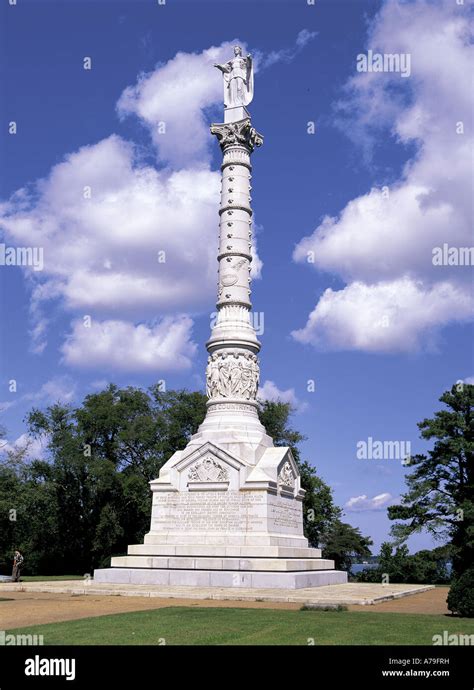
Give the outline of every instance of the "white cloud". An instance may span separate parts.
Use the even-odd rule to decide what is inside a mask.
[[[303,29],[298,34],[294,46],[290,48],[286,48],[272,51],[268,54],[264,54],[260,52],[256,52],[256,64],[258,69],[262,70],[281,62],[286,63],[292,62],[306,45],[317,36],[319,32],[311,31],[307,29]]]
[[[294,250],[294,261],[314,260],[314,268],[338,274],[349,285],[339,292],[326,291],[310,316],[306,326],[293,334],[300,340],[330,347],[381,351],[418,349],[431,344],[434,333],[448,324],[473,318],[474,310],[468,267],[432,265],[433,249],[447,243],[455,247],[468,247],[472,244],[471,169],[472,132],[469,125],[471,108],[470,63],[473,48],[468,43],[468,15],[452,2],[427,3],[422,0],[406,3],[390,0],[382,8],[371,29],[367,47],[382,53],[411,53],[412,76],[401,81],[408,92],[400,95],[400,76],[395,73],[359,73],[350,80],[345,108],[350,117],[350,131],[366,142],[366,137],[386,136],[388,128],[400,143],[416,145],[417,153],[407,163],[400,178],[388,190],[374,189],[350,201],[337,217],[325,217],[312,235],[303,239]],[[382,332],[375,326],[385,314],[393,315],[393,328]],[[464,134],[456,134],[456,126],[464,120]]]
[[[10,408],[26,401],[28,403],[49,405],[57,403],[67,404],[73,401],[76,395],[77,386],[70,376],[66,375],[59,375],[53,377],[44,383],[38,390],[24,393],[22,396],[16,397],[14,401],[10,402],[5,401],[0,403],[0,411],[5,412]]]
[[[109,382],[105,379],[99,379],[91,382],[89,385],[93,390],[102,390],[106,388]]]
[[[135,325],[126,321],[110,320],[99,322],[93,321],[90,327],[86,328],[81,320],[73,322],[73,328],[62,347],[64,363],[85,368],[96,368],[123,371],[175,371],[189,368],[197,347],[191,340],[192,319],[183,315],[182,317],[166,317],[157,324],[150,326],[143,324]]]
[[[16,404],[16,402],[14,401],[0,401],[0,412],[4,412]]]
[[[42,179],[30,186],[20,189],[6,202],[0,204],[0,225],[11,244],[43,247],[45,269],[41,272],[26,271],[31,289],[31,350],[39,354],[44,351],[49,323],[44,314],[47,302],[56,301],[60,307],[77,316],[91,315],[97,319],[130,322],[149,321],[150,332],[154,318],[172,313],[196,312],[207,308],[215,297],[217,273],[218,215],[220,172],[209,170],[210,151],[217,143],[209,132],[206,108],[222,101],[222,77],[211,63],[229,58],[232,42],[195,54],[178,54],[151,74],[142,76],[135,87],[127,87],[118,104],[120,114],[135,112],[155,133],[153,139],[161,159],[169,161],[170,167],[159,170],[145,163],[132,143],[114,135],[69,154]],[[254,246],[251,276],[260,277],[262,263]],[[166,136],[157,135],[154,127],[162,117],[167,121]],[[70,363],[82,359],[76,352],[65,360]],[[136,356],[128,360],[143,368]],[[163,365],[171,359],[163,357]],[[186,362],[186,356],[176,361]]]
[[[423,287],[423,283],[406,278],[369,285],[356,281],[340,291],[326,290],[310,315],[304,328],[292,332],[293,337],[299,341],[333,349],[357,349],[371,352],[408,352],[418,349],[422,343],[435,349],[437,343],[432,329],[449,321],[466,319],[471,315],[472,303],[467,293],[461,288],[448,282],[435,284],[430,288]]]
[[[149,129],[160,160],[165,162],[173,168],[208,168],[215,143],[209,135],[209,118],[206,110],[214,106],[222,108],[223,92],[222,74],[212,65],[225,62],[233,55],[233,45],[240,44],[245,55],[248,51],[246,42],[235,39],[196,53],[179,52],[164,65],[159,65],[153,72],[140,74],[136,84],[127,87],[121,95],[117,104],[118,115],[122,118],[132,114],[137,115]],[[291,62],[318,33],[303,29],[297,35],[295,47],[273,51],[267,54],[257,50],[254,56],[255,72],[269,67],[279,62]],[[222,112],[218,116],[222,120]]]
[[[32,437],[25,433],[17,438],[13,443],[8,442],[0,443],[0,452],[5,454],[10,453],[15,453],[21,450],[26,450],[24,458],[26,460],[45,459],[46,441],[45,437],[42,439]]]
[[[136,84],[125,89],[118,102],[117,109],[121,117],[135,113],[149,128],[160,159],[168,163],[175,168],[208,167],[211,156],[211,146],[216,145],[209,133],[208,119],[205,115],[205,109],[223,102],[222,74],[212,64],[226,62],[233,53],[233,46],[236,42],[240,44],[246,53],[246,44],[237,41],[223,43],[219,46],[213,46],[199,53],[189,53],[179,52],[165,64],[157,67],[153,72],[140,75]],[[162,129],[164,124],[164,132],[160,133],[160,122]]]
[[[274,382],[270,380],[266,380],[259,388],[257,396],[259,400],[265,401],[289,403],[297,411],[302,411],[307,408],[307,403],[300,401],[296,395],[294,388],[290,388],[285,390],[280,390]]]
[[[76,392],[76,384],[68,375],[56,376],[44,383],[38,391],[24,394],[21,399],[26,401],[41,402],[46,404],[63,403],[69,403],[74,399]]]
[[[202,307],[213,295],[215,287],[219,174],[208,171],[179,171],[168,173],[137,164],[132,145],[114,135],[94,145],[84,147],[53,168],[49,176],[37,184],[36,193],[23,190],[21,205],[13,201],[0,207],[3,217],[2,224],[10,238],[20,243],[30,242],[44,247],[44,273],[34,288],[33,299],[36,305],[52,297],[60,297],[67,309],[109,314],[133,314],[140,318],[153,316],[160,310]],[[92,198],[84,198],[83,191],[87,185],[91,188]]]
[[[365,494],[350,498],[345,505],[344,508],[350,512],[360,512],[385,510],[388,506],[396,503],[399,499],[394,497],[389,493],[386,492],[370,498]]]
[[[471,385],[474,385],[474,376],[471,376],[464,379],[464,383]]]

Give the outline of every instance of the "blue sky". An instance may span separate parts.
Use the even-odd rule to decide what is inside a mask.
[[[293,425],[307,436],[303,453],[330,485],[348,520],[380,544],[389,534],[386,506],[403,492],[405,469],[399,460],[358,460],[357,443],[368,439],[411,442],[413,453],[424,449],[415,424],[439,408],[438,397],[457,380],[472,380],[472,292],[466,266],[432,267],[432,249],[445,243],[457,247],[470,246],[469,147],[472,136],[467,36],[468,8],[447,0],[424,0],[280,2],[103,2],[21,0],[17,6],[1,6],[1,132],[0,225],[6,246],[44,246],[44,269],[0,266],[2,320],[0,402],[10,444],[26,433],[23,418],[29,409],[59,400],[74,403],[108,383],[147,386],[162,378],[168,387],[202,388],[211,313],[214,309],[220,151],[207,126],[222,119],[220,74],[211,65],[228,57],[237,38],[256,58],[255,98],[250,107],[254,126],[265,136],[264,146],[253,154],[253,195],[259,256],[252,296],[255,310],[264,314],[261,361],[263,395],[291,400],[297,407]],[[411,74],[356,72],[356,56],[369,50],[411,56]],[[432,545],[422,534],[410,542],[413,549]],[[157,264],[156,254],[164,249],[167,264]],[[91,70],[83,69],[84,57],[91,57]],[[17,380],[17,392],[8,390],[11,379]],[[7,131],[10,122],[17,123],[17,134]],[[307,380],[315,380],[315,392],[308,391]],[[93,328],[83,328],[88,315]]]

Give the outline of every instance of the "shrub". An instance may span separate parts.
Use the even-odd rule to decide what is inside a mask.
[[[451,586],[447,599],[448,608],[454,613],[464,617],[474,617],[474,568],[470,568],[461,575]]]

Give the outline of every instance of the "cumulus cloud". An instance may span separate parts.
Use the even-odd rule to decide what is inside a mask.
[[[140,318],[156,315],[157,310],[165,311],[180,308],[186,303],[189,309],[200,307],[212,296],[215,288],[217,225],[216,213],[219,191],[219,174],[214,172],[181,170],[168,173],[137,163],[133,145],[113,135],[96,144],[82,148],[54,167],[48,177],[38,182],[34,190],[22,190],[20,204],[17,195],[0,207],[3,228],[14,242],[35,244],[44,248],[44,272],[36,281],[33,296],[35,305],[59,296],[67,309],[107,314],[136,315]]]
[[[366,494],[350,498],[347,502],[344,507],[348,512],[360,512],[385,510],[388,506],[396,503],[399,499],[394,497],[389,493],[386,492],[370,498]]]
[[[448,282],[437,283],[427,289],[420,280],[416,282],[405,277],[397,280],[370,285],[356,281],[340,291],[326,290],[309,317],[305,327],[292,333],[293,337],[300,342],[316,344],[323,348],[338,349],[357,349],[372,352],[408,352],[418,349],[422,344],[435,348],[437,344],[432,329],[454,319],[463,320],[472,314],[472,303],[467,291]]]
[[[35,402],[40,402],[48,404],[61,403],[69,403],[74,399],[76,392],[76,383],[67,375],[56,376],[47,381],[35,392],[25,393],[20,399]]]
[[[93,322],[89,327],[85,327],[84,322],[79,320],[74,322],[72,330],[62,347],[63,360],[67,364],[82,367],[91,367],[117,371],[128,370],[151,372],[163,370],[172,371],[190,368],[192,359],[197,347],[191,340],[192,321],[188,316],[175,317],[166,317],[156,324],[151,326],[144,324],[135,325],[124,321],[112,320]]]
[[[139,369],[188,366],[191,349],[181,317],[165,321],[171,332],[183,334],[175,342],[183,348],[172,361],[168,354],[169,336],[152,321],[169,315],[198,312],[208,307],[216,292],[220,171],[210,169],[211,153],[217,144],[209,132],[210,110],[222,102],[222,75],[212,64],[230,59],[235,39],[196,53],[179,53],[150,73],[140,75],[136,83],[125,88],[117,103],[117,112],[121,118],[135,114],[150,131],[158,160],[167,165],[158,169],[145,163],[141,154],[131,142],[114,135],[70,153],[42,179],[19,190],[0,206],[0,226],[9,242],[18,245],[43,247],[44,271],[35,273],[25,268],[31,288],[31,350],[40,355],[46,347],[49,322],[45,315],[54,302],[74,316],[90,315],[107,325],[95,348],[75,323],[63,349],[64,363],[82,365],[101,361],[109,339],[120,342],[122,359],[113,359],[120,368]],[[258,278],[263,267],[254,242],[251,277]],[[145,345],[145,353],[126,352],[125,332],[130,336],[129,346],[136,341]],[[314,35],[304,29],[298,36],[294,50],[301,50]],[[154,366],[146,358],[153,353],[160,353]],[[92,356],[79,355],[79,344]]]
[[[4,412],[13,407],[25,402],[29,403],[49,405],[57,403],[67,404],[73,401],[76,395],[77,389],[76,382],[68,375],[54,376],[43,384],[35,391],[31,391],[15,397],[15,401],[4,401],[0,402],[0,411]]]
[[[135,84],[127,87],[118,99],[117,112],[121,118],[135,114],[148,128],[156,148],[159,160],[174,168],[208,168],[215,143],[209,135],[209,109],[222,103],[223,99],[222,73],[215,68],[213,64],[226,62],[233,54],[233,47],[237,44],[242,47],[244,54],[248,53],[247,43],[235,39],[196,53],[179,52],[165,64],[148,73],[142,73]],[[257,50],[254,56],[255,73],[280,62],[291,62],[318,33],[303,29],[298,34],[293,47],[264,53]]]
[[[470,125],[470,63],[473,47],[469,44],[467,15],[451,2],[428,3],[422,0],[406,3],[389,0],[378,14],[369,34],[368,48],[381,53],[410,53],[412,73],[410,78],[401,80],[398,73],[359,72],[349,81],[344,108],[350,119],[350,131],[365,145],[368,137],[386,136],[388,131],[401,144],[415,145],[416,153],[405,165],[400,179],[388,188],[380,186],[350,201],[337,217],[325,217],[313,233],[299,242],[294,251],[294,261],[308,262],[318,269],[338,274],[348,285],[340,292],[326,291],[311,314],[305,327],[293,333],[298,340],[336,348],[384,351],[415,350],[432,344],[434,334],[447,324],[472,318],[474,307],[468,267],[433,265],[433,251],[445,243],[455,247],[469,247],[471,243],[471,152],[473,141]],[[382,331],[378,326],[388,315],[391,326]]]
[[[266,380],[259,388],[257,396],[259,400],[264,401],[290,403],[293,408],[297,411],[302,411],[307,408],[307,404],[299,400],[293,387],[285,390],[280,390],[272,380]]]
[[[176,56],[150,73],[141,74],[136,84],[126,88],[118,101],[117,110],[121,118],[134,113],[148,126],[160,160],[165,161],[174,168],[208,167],[211,156],[211,145],[215,143],[209,135],[209,124],[205,109],[223,102],[222,74],[212,64],[226,62],[233,53],[233,45],[238,42],[246,53],[246,44],[236,40],[211,47],[199,53],[190,53],[178,52]]]
[[[27,460],[44,459],[46,450],[46,438],[34,438],[25,433],[18,437],[15,441],[11,443],[7,441],[0,444],[0,452],[5,454],[16,453],[20,451],[24,451],[24,459]]]

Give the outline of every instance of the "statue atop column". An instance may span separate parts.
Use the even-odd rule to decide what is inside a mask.
[[[235,121],[248,117],[248,113],[245,107],[252,101],[254,89],[253,64],[252,56],[249,54],[244,57],[240,45],[234,46],[234,58],[223,64],[217,64],[213,65],[223,73],[224,87],[224,103],[226,110],[226,122],[231,121]]]

